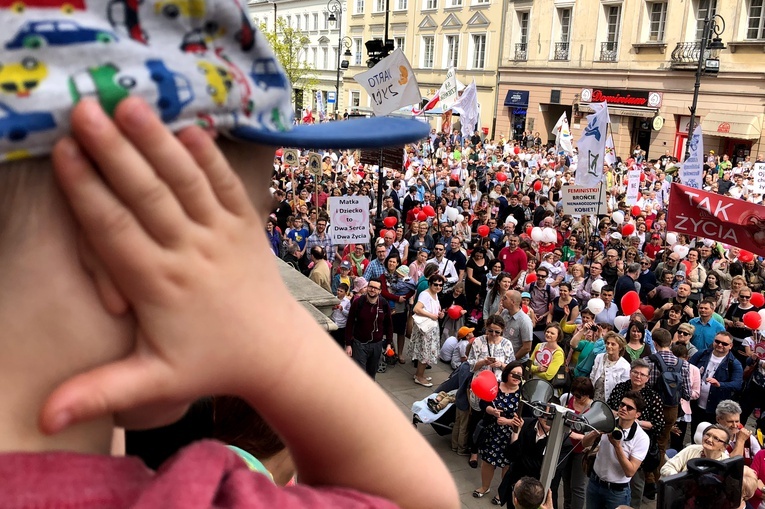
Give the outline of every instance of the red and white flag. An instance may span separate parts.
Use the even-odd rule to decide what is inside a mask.
[[[435,95],[422,109],[423,110],[418,110],[415,108],[412,109],[412,113],[415,115],[418,115],[433,109],[438,103],[440,99],[440,91],[437,91]]]

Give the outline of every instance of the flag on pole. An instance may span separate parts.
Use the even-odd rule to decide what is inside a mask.
[[[437,91],[434,97],[420,110],[416,108],[411,109],[414,115],[419,115],[425,112],[433,109],[439,103],[440,97],[439,91]]]
[[[569,127],[565,111],[563,113],[554,127],[552,132],[556,137],[556,153],[571,155],[573,154],[572,138]]]
[[[587,116],[588,122],[577,144],[578,148],[578,161],[575,180],[576,185],[593,187],[599,185],[603,179],[603,169],[605,156],[607,129],[610,119],[606,102],[598,103],[589,103],[595,112]]]
[[[402,50],[398,48],[368,71],[355,75],[354,79],[367,91],[372,100],[372,108],[376,116],[386,115],[403,107],[415,104],[419,105],[421,100],[420,90],[411,66]]]
[[[701,125],[697,125],[695,128],[691,138],[688,156],[686,160],[682,163],[679,176],[683,185],[697,189],[701,189],[702,185],[702,180],[704,160],[703,139]]]
[[[317,111],[319,115],[319,120],[323,122],[325,115],[325,109],[324,105],[323,94],[321,90],[317,90],[315,94],[317,106]]]
[[[312,124],[314,120],[313,117],[312,112],[310,108],[303,110],[302,122],[305,124]]]
[[[464,89],[462,94],[456,102],[452,106],[453,111],[460,114],[461,132],[463,138],[470,137],[473,133],[480,116],[479,105],[477,95],[475,80]]]
[[[439,90],[439,97],[444,111],[451,108],[451,107],[456,101],[458,97],[457,93],[458,91],[455,68],[451,67],[447,72],[446,79]]]
[[[613,140],[611,135],[608,135],[606,140],[605,163],[610,166],[614,166],[616,162],[615,148],[614,145]]]

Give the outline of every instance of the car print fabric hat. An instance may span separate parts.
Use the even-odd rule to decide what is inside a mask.
[[[364,148],[404,144],[427,136],[428,126],[416,120],[386,117],[298,126],[292,126],[291,87],[264,35],[253,26],[246,9],[236,0],[0,0],[1,43],[0,50],[0,160],[49,154],[56,140],[68,132],[71,107],[86,96],[95,98],[110,115],[121,100],[131,95],[145,98],[174,131],[197,123],[235,138],[269,145],[308,148]]]

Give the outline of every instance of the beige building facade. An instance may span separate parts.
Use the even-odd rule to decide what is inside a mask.
[[[488,133],[492,127],[497,96],[497,70],[502,39],[503,14],[507,4],[500,0],[389,0],[388,36],[396,48],[401,48],[411,63],[424,98],[432,98],[443,83],[448,68],[455,67],[458,80],[467,86],[475,79],[481,112],[479,128]],[[350,67],[343,78],[343,109],[366,111],[371,109],[370,99],[362,88],[351,77],[367,69],[366,41],[376,38],[384,39],[386,20],[386,0],[348,0],[347,32],[352,42]],[[430,116],[431,125],[441,128],[441,116]]]
[[[726,48],[719,53],[719,73],[702,77],[696,115],[703,128],[705,149],[730,154],[734,159],[765,152],[765,9],[762,0],[688,0],[684,1],[610,0],[517,0],[509,3],[504,20],[505,28],[499,70],[494,136],[513,136],[526,130],[540,132],[543,140],[552,139],[551,131],[563,112],[567,114],[574,139],[578,139],[585,125],[590,103],[608,99],[616,154],[625,157],[639,144],[652,160],[667,152],[679,158],[684,155],[701,35],[705,17],[715,14],[722,16],[726,26],[720,37]]]

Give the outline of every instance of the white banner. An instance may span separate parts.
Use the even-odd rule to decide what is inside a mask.
[[[419,105],[421,101],[421,96],[418,84],[411,66],[401,49],[398,48],[368,71],[355,75],[354,79],[363,87],[372,99],[372,108],[376,116],[384,116],[405,106],[415,104]]]
[[[765,163],[754,163],[751,174],[753,180],[752,189],[753,194],[765,195]]]
[[[606,213],[606,195],[605,184],[592,187],[574,186],[564,186],[561,188],[562,214],[579,215],[598,215]]]
[[[332,241],[336,244],[370,243],[369,208],[369,198],[362,196],[343,196],[341,197],[329,197],[328,202],[329,214],[331,226],[329,233]]]
[[[704,162],[703,139],[701,125],[697,125],[694,130],[690,143],[688,158],[682,163],[679,174],[682,185],[698,189],[701,189],[703,181],[703,168]]]
[[[588,122],[577,144],[578,150],[578,161],[575,180],[576,184],[588,187],[598,186],[603,180],[603,174],[607,129],[610,119],[606,102],[589,104],[595,112],[587,117]]]
[[[627,174],[628,178],[627,189],[626,191],[625,202],[627,205],[631,206],[637,203],[638,201],[639,190],[641,170],[629,170]]]
[[[572,155],[573,153],[572,138],[565,111],[563,113],[554,127],[552,132],[556,137],[556,153],[563,154]]]
[[[606,142],[605,163],[612,167],[616,164],[616,157],[614,143],[611,135],[608,135]]]
[[[456,72],[454,67],[451,67],[446,74],[446,78],[439,91],[439,96],[443,111],[450,109],[457,99],[458,88],[457,87]]]
[[[475,79],[473,82],[464,89],[462,94],[452,107],[453,111],[460,114],[461,132],[463,138],[473,135],[475,127],[479,119],[480,113],[477,95]]]
[[[325,107],[324,103],[323,94],[321,90],[317,90],[315,94],[317,106],[317,111],[319,115],[319,119],[323,121],[325,114]]]

